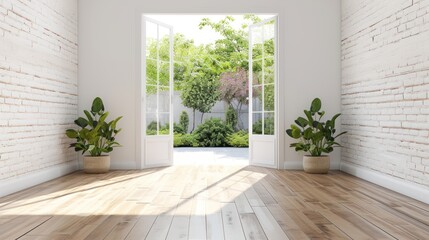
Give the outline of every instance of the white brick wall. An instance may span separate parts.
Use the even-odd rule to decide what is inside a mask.
[[[343,138],[342,160],[357,165],[428,187],[429,183],[429,0],[342,0],[342,128],[350,133]]]
[[[77,0],[0,0],[0,181],[27,174],[50,167],[76,160],[76,155],[73,150],[67,148],[70,142],[64,135],[65,130],[71,126],[77,114]]]

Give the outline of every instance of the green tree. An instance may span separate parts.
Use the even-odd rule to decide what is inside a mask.
[[[186,39],[183,34],[178,33],[175,35],[174,50],[174,86],[175,90],[181,90],[184,82],[189,78],[192,73],[193,67],[193,61],[198,55],[202,50],[195,45],[193,40]]]
[[[261,21],[261,19],[255,15],[249,14],[244,16],[245,21],[238,30],[231,25],[236,20],[231,16],[227,16],[223,19],[217,22],[213,22],[211,19],[207,18],[202,19],[199,25],[199,29],[210,28],[221,35],[223,38],[216,40],[211,52],[211,53],[216,59],[217,65],[217,69],[219,73],[226,71],[235,71],[239,68],[248,69],[248,52],[249,47],[248,40],[248,28],[250,24],[254,24]]]
[[[196,111],[202,112],[201,124],[205,113],[210,112],[215,103],[219,100],[219,84],[218,75],[214,66],[216,65],[215,60],[210,52],[210,46],[201,45],[191,49],[191,53],[188,56],[188,63],[187,70],[185,73],[185,77],[181,85],[181,94],[182,104],[186,107],[193,109],[193,124],[191,132],[195,129],[195,115]]]
[[[248,79],[249,64],[248,60],[249,54],[248,28],[250,24],[254,24],[262,21],[257,15],[244,15],[245,22],[238,30],[231,25],[236,20],[231,16],[227,16],[216,23],[208,18],[203,18],[199,25],[200,29],[209,28],[220,34],[223,38],[216,40],[214,46],[210,49],[210,53],[216,61],[216,72],[219,73],[221,99],[231,105],[235,104],[235,108],[239,119],[239,123],[243,126],[240,116],[242,105],[248,105],[249,87],[249,77]],[[274,35],[272,38],[268,38],[263,42],[254,42],[252,48],[252,55],[255,60],[252,65],[253,77],[252,81],[255,84],[265,85],[253,89],[253,98],[259,98],[261,102],[263,97],[265,97],[264,106],[266,111],[274,111],[274,89],[273,85],[274,81]],[[262,88],[264,88],[264,96],[262,96]],[[270,21],[267,25],[275,23]],[[264,71],[261,70],[264,65]]]
[[[182,89],[181,94],[182,104],[186,107],[193,109],[193,124],[191,132],[195,129],[195,117],[196,109],[202,113],[201,119],[201,123],[203,120],[204,114],[210,111],[214,105],[219,99],[218,86],[218,81],[215,80],[212,75],[203,71],[195,71],[191,76],[189,80],[185,81]]]

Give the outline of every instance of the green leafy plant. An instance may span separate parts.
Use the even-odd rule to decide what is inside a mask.
[[[67,137],[77,140],[69,146],[74,148],[76,152],[81,151],[83,155],[86,151],[92,156],[99,156],[105,153],[112,152],[114,147],[121,146],[116,140],[115,137],[122,130],[117,128],[117,123],[123,116],[119,117],[109,122],[105,121],[109,113],[105,111],[104,105],[100,97],[96,97],[93,101],[92,106],[90,111],[84,110],[86,118],[80,117],[74,121],[79,128],[78,130],[72,129],[65,130]]]
[[[187,112],[186,111],[182,111],[180,115],[179,124],[179,126],[183,129],[183,133],[187,133],[188,132],[189,122],[189,116]]]
[[[199,146],[195,136],[194,134],[175,134],[174,137],[174,147],[197,147]]]
[[[225,122],[220,119],[216,118],[212,118],[207,120],[202,124],[198,126],[194,133],[198,142],[200,147],[221,147],[228,146],[227,141],[227,136],[234,132],[231,127],[225,124]]]
[[[249,145],[249,139],[248,132],[246,131],[241,130],[241,131],[236,132],[228,136],[227,141],[228,145],[232,147],[248,147]]]
[[[233,107],[231,106],[229,106],[225,114],[225,120],[226,124],[230,126],[233,130],[236,130],[237,125],[238,121],[237,113]]]
[[[202,113],[201,120],[202,121],[204,117],[204,114],[210,112],[212,108],[219,99],[218,82],[215,75],[211,72],[210,68],[207,63],[204,62],[203,66],[202,66],[195,70],[194,74],[190,76],[190,78],[183,83],[183,88],[181,92],[181,96],[182,104],[186,107],[191,108],[193,112],[192,116],[193,120],[193,123],[191,132],[193,132],[195,128],[195,114],[197,110]]]
[[[264,120],[264,135],[273,135],[274,133],[274,118],[272,117],[265,117]],[[260,119],[253,124],[252,127],[253,134],[262,134],[262,119]]]
[[[157,125],[158,125],[157,121],[152,121],[147,125],[146,130],[146,135],[157,135]],[[160,123],[158,135],[169,135],[170,127],[169,123],[164,124],[166,125],[161,125]]]
[[[307,118],[300,117],[295,120],[296,124],[292,124],[290,129],[287,129],[286,132],[289,136],[300,141],[291,144],[290,147],[294,147],[296,151],[302,151],[310,153],[311,156],[320,156],[324,153],[329,153],[333,151],[335,147],[342,147],[336,140],[336,139],[347,132],[342,132],[336,135],[335,123],[336,119],[342,114],[339,113],[335,115],[329,120],[325,122],[321,121],[322,117],[325,115],[325,111],[321,111],[322,104],[320,98],[315,98],[312,102],[309,110],[304,110],[305,116]]]
[[[179,124],[174,123],[173,130],[174,134],[186,134],[186,133],[181,125]]]

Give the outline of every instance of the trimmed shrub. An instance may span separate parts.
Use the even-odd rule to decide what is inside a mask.
[[[249,145],[249,136],[247,131],[239,131],[237,132],[232,134],[228,136],[227,141],[228,144],[233,147],[248,147]]]
[[[181,125],[174,123],[174,128],[173,130],[175,134],[186,134],[186,133]]]
[[[188,131],[189,123],[189,117],[187,112],[186,111],[182,111],[180,115],[179,126],[182,130],[185,135]]]
[[[193,134],[175,134],[174,137],[174,147],[198,147],[198,142]]]
[[[238,129],[236,128],[238,121],[237,114],[234,108],[230,106],[229,106],[225,114],[225,120],[226,124],[230,126],[233,130],[234,130]]]
[[[211,118],[213,119],[206,120],[203,124],[199,125],[197,129],[194,132],[196,139],[201,147],[221,147],[228,146],[227,139],[228,135],[232,134],[233,132],[232,128],[226,124],[221,119],[215,118]]]

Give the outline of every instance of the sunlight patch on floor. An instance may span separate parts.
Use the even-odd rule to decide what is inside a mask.
[[[5,200],[0,205],[0,218],[10,216],[41,216],[45,215],[62,216],[106,216],[111,215],[119,216],[156,215],[175,216],[192,211],[192,216],[204,216],[208,214],[219,214],[225,204],[247,198],[245,194],[254,184],[264,178],[266,174],[256,173],[251,171],[243,170],[243,166],[237,164],[228,166],[216,165],[207,165],[196,167],[184,165],[140,171],[112,171],[108,174],[85,174],[80,172],[37,186],[34,190],[20,196],[12,202]],[[202,171],[194,171],[197,167]]]

